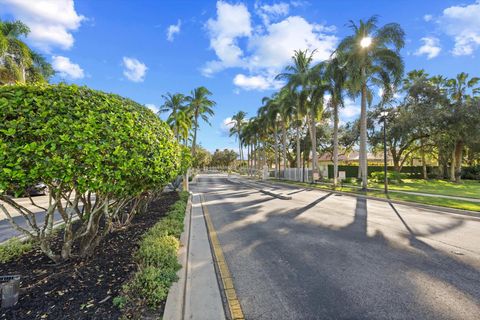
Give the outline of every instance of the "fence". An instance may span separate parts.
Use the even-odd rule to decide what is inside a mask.
[[[312,170],[309,168],[285,168],[287,169],[282,169],[277,172],[277,177],[275,174],[275,170],[270,170],[269,173],[269,177],[274,178],[284,179],[287,180],[305,182],[312,182],[313,179],[312,174]]]

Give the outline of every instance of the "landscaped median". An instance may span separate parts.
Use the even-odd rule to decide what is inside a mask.
[[[368,190],[367,192],[361,191],[358,187],[351,185],[343,185],[334,189],[337,191],[351,193],[357,195],[362,195],[372,197],[376,197],[382,199],[386,199],[418,203],[421,204],[439,206],[448,208],[472,211],[480,212],[480,202],[470,201],[462,199],[446,198],[440,197],[445,194],[440,193],[436,196],[431,194],[422,195],[418,194],[409,194],[395,191],[403,191],[401,190],[390,190],[387,197],[382,190]],[[332,184],[322,183],[316,183],[316,184],[291,181],[276,179],[270,179],[270,181],[310,187],[327,190],[334,190]]]
[[[10,319],[14,316],[18,319],[60,319],[66,315],[71,319],[90,319],[94,318],[115,319],[121,318],[130,319],[138,319],[148,314],[158,318],[162,315],[165,302],[170,286],[177,278],[176,273],[180,267],[177,261],[177,251],[179,247],[179,237],[182,232],[187,200],[189,196],[188,192],[172,192],[163,194],[149,206],[147,211],[137,215],[129,228],[119,230],[108,235],[97,248],[95,255],[88,259],[73,258],[61,264],[53,264],[32,242],[22,242],[18,240],[10,240],[0,246],[0,275],[13,274],[21,276],[21,291],[18,305],[13,309],[0,311],[0,319]],[[60,239],[63,235],[64,230],[60,229],[56,236]]]

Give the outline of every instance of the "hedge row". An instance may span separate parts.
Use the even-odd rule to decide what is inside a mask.
[[[126,307],[134,309],[145,306],[151,309],[156,309],[166,300],[170,286],[178,279],[176,273],[181,267],[177,259],[177,254],[179,247],[179,239],[184,227],[184,220],[189,192],[179,192],[180,199],[170,207],[166,217],[162,219],[155,225],[145,233],[140,243],[139,248],[135,255],[135,259],[139,266],[138,270],[130,282],[124,285],[124,294],[114,299],[113,303],[122,308]]]
[[[116,227],[123,227],[128,224],[136,213],[144,210],[166,185],[189,166],[190,162],[188,155],[177,143],[170,128],[149,109],[129,99],[120,96],[73,85],[58,85],[37,84],[33,85],[13,85],[0,87],[0,210],[7,214],[4,204],[17,208],[17,213],[22,216],[32,228],[24,228],[10,217],[11,224],[39,245],[42,251],[55,261],[65,260],[77,255],[88,256],[93,254],[102,237]],[[44,213],[46,218],[41,221],[34,220],[28,209],[23,207],[8,196],[13,191],[22,191],[42,181],[47,187],[52,201]],[[55,250],[51,242],[53,214],[58,211],[66,227],[60,250]],[[77,216],[80,226],[73,229],[73,222]]]

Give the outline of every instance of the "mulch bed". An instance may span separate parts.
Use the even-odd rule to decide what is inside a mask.
[[[95,254],[92,258],[85,260],[76,259],[57,265],[37,250],[32,251],[13,261],[0,265],[0,275],[15,274],[21,275],[21,284],[22,292],[17,306],[11,310],[0,309],[0,319],[118,319],[121,315],[121,311],[113,305],[112,300],[121,293],[122,286],[133,274],[137,269],[133,256],[138,247],[138,242],[142,234],[156,223],[166,212],[169,206],[178,200],[178,193],[167,193],[149,207],[149,212],[136,217],[128,229],[117,231],[108,235],[98,247]]]

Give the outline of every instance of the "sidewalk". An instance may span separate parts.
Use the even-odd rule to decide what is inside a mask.
[[[171,287],[167,301],[163,319],[168,320],[190,319],[195,320],[225,320],[225,313],[216,274],[202,207],[199,194],[192,194],[192,202],[191,211],[187,212],[185,233],[182,237],[183,252],[180,253],[180,260],[182,260],[183,267],[179,274],[179,281]]]

